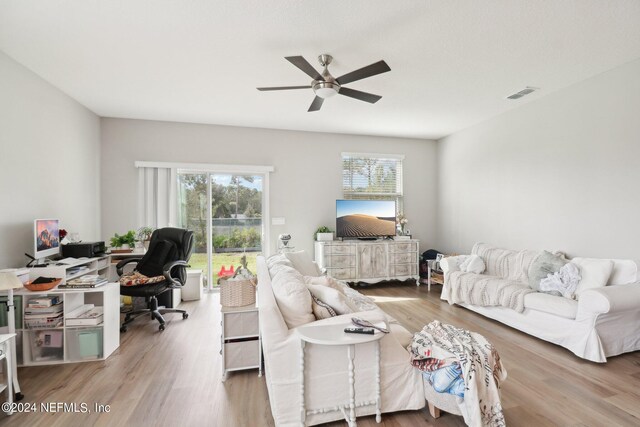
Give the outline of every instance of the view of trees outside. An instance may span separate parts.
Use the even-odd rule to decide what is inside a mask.
[[[359,158],[345,157],[343,160],[343,189],[347,192],[370,193],[383,193],[396,192],[396,167],[383,160],[375,158]]]
[[[202,269],[206,274],[208,264],[207,255],[207,223],[208,219],[207,204],[207,189],[209,178],[211,182],[212,242],[214,252],[213,257],[213,285],[217,284],[218,274],[223,267],[227,270],[238,267],[242,253],[246,252],[250,270],[253,264],[255,274],[255,258],[261,250],[262,218],[262,176],[245,176],[225,174],[204,174],[179,174],[179,214],[181,226],[194,231],[195,239],[194,253],[189,264],[194,268]]]

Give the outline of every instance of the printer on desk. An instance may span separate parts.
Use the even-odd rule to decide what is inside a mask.
[[[61,255],[65,258],[69,257],[78,258],[86,257],[90,258],[99,256],[103,255],[106,251],[105,241],[99,241],[97,242],[89,242],[73,243],[69,243],[65,245],[61,245]]]

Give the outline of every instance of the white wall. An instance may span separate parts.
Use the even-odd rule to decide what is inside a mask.
[[[287,232],[292,234],[292,242],[298,249],[313,250],[313,233],[320,224],[335,228],[335,200],[342,197],[341,166],[341,152],[405,153],[404,174],[405,210],[410,222],[408,227],[422,242],[422,248],[431,247],[435,237],[435,206],[433,202],[436,188],[436,145],[434,141],[274,130],[209,125],[103,118],[101,122],[102,144],[102,234],[106,239],[116,232],[121,233],[136,226],[136,191],[137,174],[133,164],[135,160],[189,162],[219,164],[270,165],[276,167],[271,176],[271,217],[285,217],[286,226],[271,226],[271,249],[275,248],[275,240],[280,233]]]
[[[27,261],[24,252],[33,254],[33,219],[38,218],[60,218],[62,227],[71,232],[78,232],[82,239],[89,240],[99,238],[100,213],[99,180],[100,126],[99,117],[48,83],[1,52],[0,53],[0,267],[24,266]]]
[[[475,126],[438,141],[439,184],[438,235],[439,247],[447,251],[468,252],[476,240],[514,249],[539,249],[562,250],[571,255],[640,258],[640,200],[638,187],[640,177],[640,59],[626,65],[574,85]]]

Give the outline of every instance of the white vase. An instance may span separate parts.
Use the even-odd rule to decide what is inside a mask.
[[[331,241],[334,239],[333,236],[333,232],[329,232],[331,233],[317,233],[317,241]]]

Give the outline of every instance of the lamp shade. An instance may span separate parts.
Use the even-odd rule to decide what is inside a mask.
[[[0,291],[12,289],[18,289],[23,287],[22,283],[14,273],[8,272],[0,272]]]

